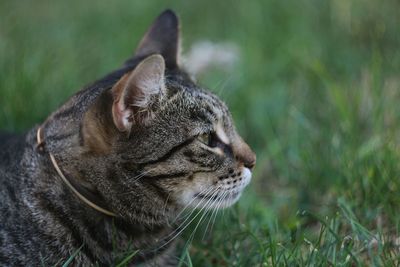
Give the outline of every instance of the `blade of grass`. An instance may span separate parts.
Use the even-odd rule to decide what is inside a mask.
[[[78,254],[80,252],[84,245],[82,244],[67,260],[62,266],[63,267],[68,267],[69,265]]]

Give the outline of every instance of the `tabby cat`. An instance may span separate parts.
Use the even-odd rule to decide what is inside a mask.
[[[34,128],[23,136],[0,134],[0,266],[50,266],[59,265],[71,259],[74,266],[114,266],[121,257],[117,252],[131,253],[137,251],[132,260],[133,265],[141,264],[145,266],[172,266],[176,265],[175,242],[183,223],[176,219],[183,209],[214,209],[227,207],[236,202],[251,178],[251,170],[255,164],[255,154],[236,132],[228,107],[214,95],[195,84],[187,73],[180,69],[178,63],[179,37],[179,20],[172,11],[167,10],[158,17],[141,41],[135,55],[120,68],[75,94],[42,124]]]

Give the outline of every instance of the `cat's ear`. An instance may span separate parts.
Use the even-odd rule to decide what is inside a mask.
[[[175,69],[178,65],[179,48],[180,44],[179,35],[179,20],[175,13],[171,10],[166,10],[158,16],[158,17],[153,23],[142,39],[136,51],[135,56],[141,57],[146,56],[153,54],[160,54],[164,57],[167,69]]]
[[[133,124],[145,124],[152,118],[152,109],[161,99],[165,92],[164,74],[165,72],[165,62],[162,56],[157,54],[146,58],[131,72],[124,75],[112,88],[113,99],[112,112],[114,124],[120,131],[129,133]]]

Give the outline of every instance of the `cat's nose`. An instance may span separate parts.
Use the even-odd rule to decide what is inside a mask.
[[[241,153],[238,155],[237,156],[238,160],[242,162],[244,166],[250,169],[251,170],[253,169],[256,163],[256,157],[255,153],[251,150],[249,150],[242,153]]]
[[[250,169],[251,170],[253,169],[256,163],[256,157],[254,153],[253,152],[253,156],[252,159],[248,161],[244,161],[244,166]]]
[[[254,167],[256,163],[256,156],[255,154],[247,144],[240,138],[238,138],[238,139],[233,146],[233,152],[236,160],[243,164],[246,167],[250,169],[254,168]]]

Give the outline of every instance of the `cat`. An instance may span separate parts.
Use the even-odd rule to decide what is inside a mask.
[[[195,84],[188,74],[179,67],[179,20],[173,11],[167,9],[158,17],[144,36],[132,58],[128,59],[122,67],[78,92],[41,124],[22,135],[0,134],[0,266],[55,266],[72,259],[73,266],[113,266],[121,256],[135,253],[130,264],[148,266],[176,266],[176,239],[184,223],[176,218],[185,209],[213,209],[229,207],[236,202],[251,179],[251,173],[256,161],[256,156],[236,131],[228,108],[217,96]]]

